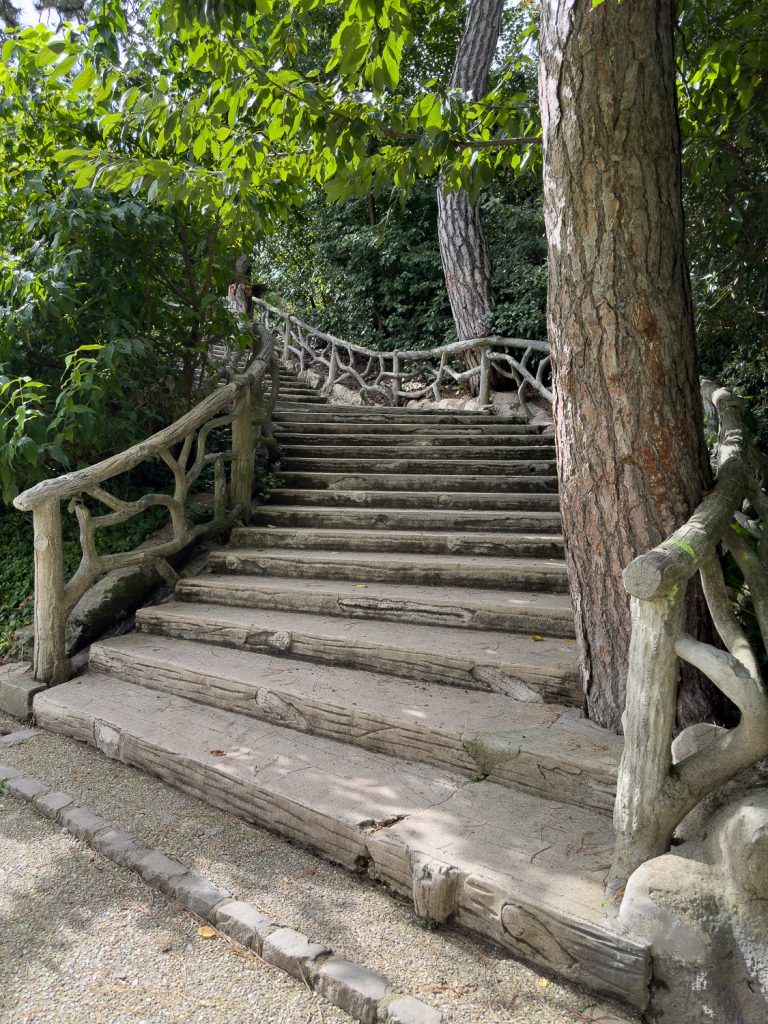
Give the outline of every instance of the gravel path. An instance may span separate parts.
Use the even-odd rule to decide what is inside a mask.
[[[11,796],[0,796],[0,1019],[10,1024],[77,1022],[152,1024],[156,1021],[215,1024],[341,1024],[352,1019],[283,974],[223,939],[199,939],[196,921],[130,873],[110,863]],[[384,975],[399,989],[441,1009],[452,1024],[583,1024],[588,1021],[631,1023],[639,1019],[593,995],[545,978],[484,943],[448,929],[432,932],[418,927],[409,906],[366,879],[360,879],[271,834],[199,802],[130,767],[114,762],[76,741],[42,733],[22,744],[0,748],[0,761],[71,794],[79,802],[279,920]]]

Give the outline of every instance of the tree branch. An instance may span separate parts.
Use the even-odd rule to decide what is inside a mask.
[[[734,612],[726,590],[722,569],[719,559],[714,552],[702,561],[700,572],[702,584],[707,604],[715,626],[728,651],[743,665],[752,676],[759,678],[759,671],[755,655],[744,631]]]

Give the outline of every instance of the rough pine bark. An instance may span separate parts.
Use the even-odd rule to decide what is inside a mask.
[[[491,262],[477,206],[471,204],[466,190],[445,192],[441,184],[438,188],[438,236],[447,290],[459,340],[483,336],[486,332],[488,320],[495,304],[491,281]],[[470,93],[475,97],[482,97],[487,90],[489,71],[498,41],[503,0],[469,0],[464,30],[458,46],[449,86]]]
[[[548,325],[553,357],[554,409],[563,522],[585,696],[590,718],[617,731],[624,706],[630,620],[628,597],[622,586],[621,571],[635,556],[657,545],[688,518],[711,478],[704,441],[690,285],[685,249],[673,43],[674,7],[672,0],[609,0],[594,9],[589,0],[542,0],[539,87],[544,139],[544,204],[549,253]],[[682,691],[681,720],[699,720],[708,708],[700,688]]]

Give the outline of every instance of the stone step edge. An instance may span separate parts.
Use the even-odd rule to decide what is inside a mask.
[[[259,956],[264,961],[297,979],[363,1024],[442,1024],[442,1012],[409,995],[398,992],[385,977],[357,963],[335,955],[328,945],[314,941],[302,933],[275,921],[251,903],[239,900],[226,890],[190,870],[158,849],[147,846],[127,832],[113,826],[104,817],[77,803],[72,796],[22,774],[11,767],[0,764],[0,782],[11,796],[29,803],[41,814],[57,823],[111,861],[138,874],[145,882],[179,904],[192,915],[207,922],[221,935]]]

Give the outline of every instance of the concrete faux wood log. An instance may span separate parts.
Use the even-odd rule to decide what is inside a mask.
[[[744,769],[768,755],[768,693],[755,652],[733,610],[718,554],[718,546],[723,539],[742,571],[764,642],[768,642],[768,567],[759,528],[757,552],[730,525],[746,499],[760,512],[766,508],[762,481],[755,479],[752,451],[743,429],[739,400],[704,381],[704,398],[711,400],[720,420],[717,482],[686,524],[654,550],[635,559],[624,571],[625,588],[631,595],[632,629],[624,722],[625,746],[620,768],[614,817],[617,839],[607,891],[620,897],[631,874],[645,862],[668,852],[674,829],[703,798]],[[741,711],[741,721],[736,728],[714,732],[705,743],[673,765],[672,742],[678,683],[678,658],[700,669]],[[688,581],[699,571],[708,608],[727,653],[683,633],[685,593]]]
[[[381,353],[344,340],[314,328],[301,320],[257,299],[255,303],[260,309],[264,322],[275,331],[277,323],[282,325],[283,363],[294,359],[301,372],[308,367],[323,368],[329,385],[349,383],[367,397],[376,396],[396,406],[401,400],[411,400],[429,396],[439,400],[443,385],[463,385],[485,374],[485,406],[490,402],[490,370],[492,365],[517,383],[522,410],[528,414],[523,394],[526,389],[536,392],[548,403],[553,398],[544,378],[549,375],[549,344],[545,341],[491,336],[467,339],[437,348]],[[460,357],[470,351],[481,352],[479,364],[463,370],[456,370],[453,364],[461,361]],[[545,357],[539,360],[534,376],[528,366],[535,353]],[[523,352],[519,357],[511,353],[516,350]]]
[[[34,517],[35,587],[34,621],[35,636],[34,653],[34,675],[36,680],[50,685],[64,681],[69,675],[69,663],[65,653],[64,630],[66,615],[64,600],[64,576],[60,503],[56,500],[50,500],[35,509]]]

